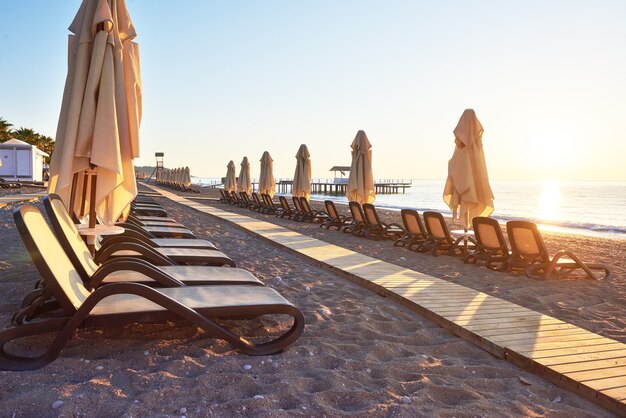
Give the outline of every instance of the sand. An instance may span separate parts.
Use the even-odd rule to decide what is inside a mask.
[[[201,237],[213,241],[241,267],[250,270],[267,285],[274,288],[303,311],[307,324],[303,337],[282,353],[264,357],[248,357],[199,332],[195,327],[178,324],[120,326],[116,328],[79,330],[55,362],[41,369],[27,372],[0,372],[0,416],[316,416],[568,416],[611,416],[606,411],[466,342],[398,304],[362,288],[291,253],[256,238],[227,223],[160,198],[169,213]],[[371,241],[305,224],[274,218],[227,206],[232,210],[272,221],[307,234],[436,276],[475,288],[567,320],[616,339],[622,338],[619,294],[623,292],[615,282],[623,279],[623,267],[607,284],[568,280],[566,284],[538,281],[468,265],[452,257],[434,257],[392,247],[391,243]],[[0,301],[0,323],[6,327],[22,296],[33,287],[39,276],[21,242],[11,219],[12,205],[0,209],[0,239],[4,243],[0,255],[0,291],[4,296]],[[621,255],[625,247],[601,240],[550,236],[550,247],[570,239],[589,255],[589,248],[601,246]],[[37,336],[16,344],[18,349],[30,352],[49,341],[51,336]],[[273,317],[245,326],[232,322],[238,331],[256,327],[280,327]]]

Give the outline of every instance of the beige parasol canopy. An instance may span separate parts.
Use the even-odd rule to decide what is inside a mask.
[[[487,216],[493,212],[494,208],[493,202],[494,198],[489,182],[483,149],[482,140],[483,128],[473,109],[465,109],[454,131],[456,145],[453,155],[448,164],[448,177],[444,188],[443,199],[453,212],[453,219],[460,220],[464,228],[469,228],[473,218],[479,216]]]
[[[185,188],[189,188],[191,185],[191,181],[190,170],[188,166],[187,165],[184,169],[183,183],[182,181],[182,183]]]
[[[241,164],[241,167],[237,184],[237,190],[240,192],[245,192],[251,195],[252,189],[252,184],[250,172],[250,165],[247,157],[244,157]]]
[[[311,184],[311,169],[310,154],[306,145],[302,143],[296,155],[297,163],[294,175],[292,189],[292,195],[299,197],[304,196],[307,200],[310,198]]]
[[[236,168],[234,163],[231,159],[227,166],[227,172],[224,183],[224,190],[227,192],[237,191]]]
[[[70,26],[68,70],[56,137],[55,151],[51,157],[49,192],[59,194],[69,208],[73,183],[76,189],[73,211],[81,218],[85,213],[84,207],[93,207],[101,221],[110,224],[127,214],[130,203],[136,195],[136,184],[133,159],[139,156],[139,128],[141,116],[141,88],[138,45],[131,41],[137,36],[123,0],[84,0],[76,16]],[[90,185],[84,184],[86,179],[83,173],[90,168],[97,174],[93,203]]]
[[[259,181],[259,193],[266,193],[273,197],[275,193],[275,180],[273,174],[273,160],[270,155],[268,151],[265,151],[262,156],[261,161],[260,159],[261,165]]]
[[[346,194],[349,201],[355,201],[362,204],[374,202],[376,196],[375,194],[372,167],[372,156],[371,145],[364,131],[359,130],[351,145],[352,151],[352,159]]]

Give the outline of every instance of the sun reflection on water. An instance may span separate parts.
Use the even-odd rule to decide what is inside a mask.
[[[559,219],[559,213],[561,202],[561,197],[559,185],[559,180],[544,180],[542,183],[542,191],[539,198],[540,216],[542,220],[549,221],[555,221]]]

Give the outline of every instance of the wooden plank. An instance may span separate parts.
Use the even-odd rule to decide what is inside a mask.
[[[557,362],[559,357],[567,356],[577,354],[583,355],[596,353],[607,352],[624,349],[624,344],[623,344],[616,341],[612,343],[602,344],[592,346],[574,347],[546,350],[530,350],[519,353],[533,359],[537,360],[554,358]]]
[[[593,360],[561,364],[553,365],[549,368],[563,374],[592,370],[596,370],[613,368],[621,366],[626,366],[626,357],[622,357],[620,358]]]
[[[499,326],[490,328],[483,328],[479,330],[474,330],[472,326],[467,326],[468,329],[477,332],[483,336],[511,335],[512,333],[523,334],[523,333],[553,331],[571,329],[580,329],[570,324],[562,324],[542,325],[532,324],[525,326],[517,326],[508,328],[504,328]]]
[[[539,359],[535,358],[534,360],[545,366],[554,366],[578,362],[584,362],[596,360],[611,359],[626,357],[626,347],[623,345],[616,345],[620,349],[609,350],[581,353],[576,353],[568,355],[555,356]]]

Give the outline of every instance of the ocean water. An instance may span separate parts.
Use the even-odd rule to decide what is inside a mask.
[[[605,236],[622,239],[626,239],[626,182],[583,182],[547,180],[543,181],[492,181],[491,185],[495,198],[494,203],[495,209],[491,216],[503,222],[510,220],[528,220],[538,223],[544,229],[595,236]],[[427,210],[436,210],[448,215],[452,213],[441,198],[445,180],[413,180],[412,187],[403,194],[387,194],[377,195],[375,203],[377,207],[393,210],[399,210],[403,208],[412,208],[421,212]],[[340,202],[347,202],[345,196],[312,195],[312,199],[319,200],[331,199]],[[217,179],[202,178],[195,181],[201,184],[214,183]]]

